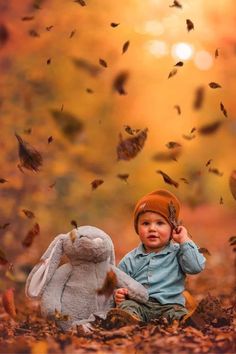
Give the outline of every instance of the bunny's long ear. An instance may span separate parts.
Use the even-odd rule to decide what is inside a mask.
[[[55,272],[60,262],[61,257],[63,252],[63,240],[66,235],[62,234],[57,236],[49,246],[48,248],[41,258],[39,263],[33,268],[26,281],[26,285],[25,290],[27,296],[34,299],[39,299],[42,295],[45,288],[51,279]]]

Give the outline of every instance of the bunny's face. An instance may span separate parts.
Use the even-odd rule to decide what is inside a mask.
[[[99,229],[95,227],[89,226],[82,226],[76,229],[75,229],[64,239],[63,246],[64,251],[67,256],[70,260],[73,265],[76,265],[77,261],[87,261],[97,263],[104,261],[112,257],[113,250],[113,246],[112,242],[110,238],[106,233]]]

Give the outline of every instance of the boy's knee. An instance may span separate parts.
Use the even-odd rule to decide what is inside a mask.
[[[139,306],[139,304],[133,300],[125,300],[121,302],[118,307],[124,310],[128,308],[138,308]]]

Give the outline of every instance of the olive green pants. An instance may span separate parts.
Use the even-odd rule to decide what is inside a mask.
[[[179,304],[167,304],[163,305],[156,301],[149,301],[144,304],[138,303],[132,300],[126,300],[120,303],[119,308],[132,314],[140,318],[143,322],[148,322],[151,320],[162,318],[166,318],[170,323],[174,320],[180,320],[188,313],[187,309],[183,306]]]

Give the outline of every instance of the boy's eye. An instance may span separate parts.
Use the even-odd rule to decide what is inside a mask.
[[[165,223],[163,221],[159,221],[158,220],[157,225],[163,225]]]
[[[144,226],[149,225],[149,222],[144,221],[142,224],[142,225],[146,225]]]

